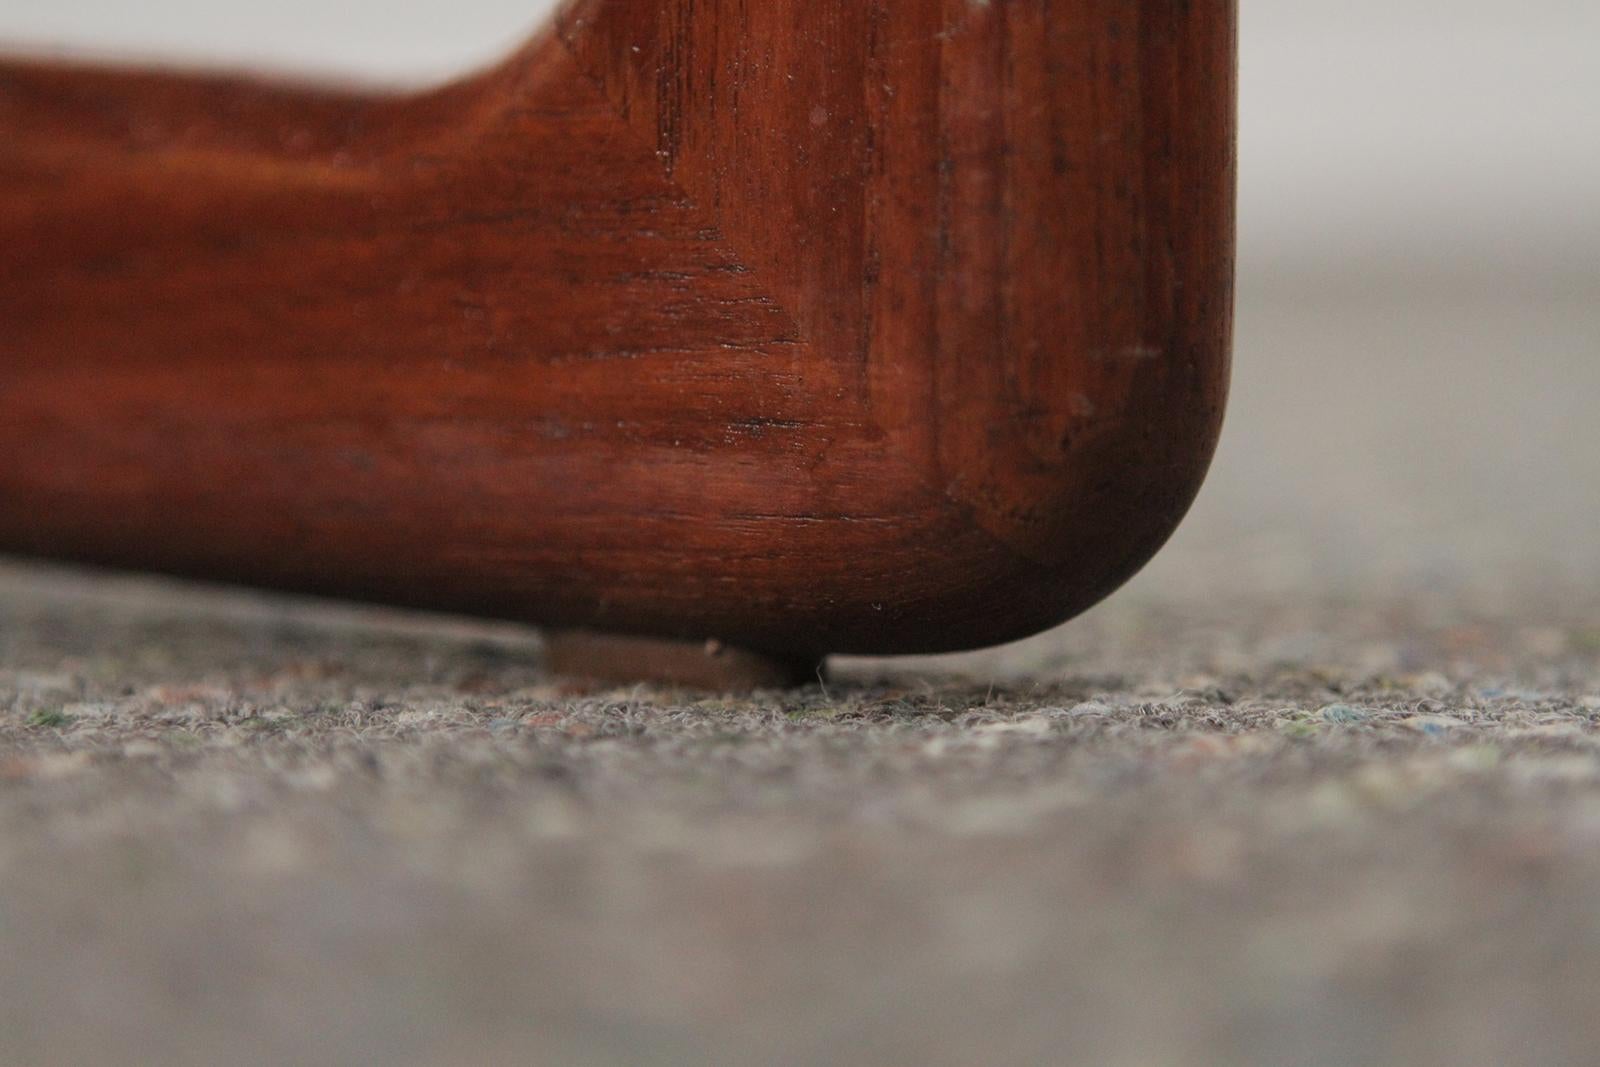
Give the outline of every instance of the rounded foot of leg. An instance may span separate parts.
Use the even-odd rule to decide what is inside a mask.
[[[648,682],[719,691],[790,687],[817,680],[822,668],[819,660],[812,658],[790,659],[728,646],[718,641],[688,642],[577,631],[558,631],[545,633],[546,661],[550,671],[559,675],[601,682],[622,683]]]

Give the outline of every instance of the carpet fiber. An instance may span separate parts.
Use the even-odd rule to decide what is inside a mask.
[[[948,671],[847,663],[825,687],[722,699],[643,688],[576,693],[540,673],[536,640],[520,631],[14,570],[0,607],[0,1062],[671,1062],[1174,1063],[1583,1062],[1600,1039],[1591,998],[1600,967],[1600,632],[1572,624],[1459,613],[1448,599],[1306,605],[1244,599],[1204,612],[1128,596],[1061,633],[992,660],[981,686]]]

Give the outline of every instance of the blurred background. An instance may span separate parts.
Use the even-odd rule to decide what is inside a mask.
[[[1426,0],[1246,3],[1242,12],[1241,246],[1235,400],[1219,463],[1195,514],[1171,548],[1139,581],[1166,596],[1211,593],[1220,576],[1284,591],[1446,582],[1491,598],[1600,577],[1600,63],[1600,6],[1586,0],[1459,0],[1444,7]],[[492,60],[524,37],[554,8],[553,0],[277,0],[273,3],[176,0],[8,0],[0,6],[0,39],[38,51],[246,66],[402,86],[434,83]]]

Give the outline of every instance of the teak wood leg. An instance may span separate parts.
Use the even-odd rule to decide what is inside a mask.
[[[789,665],[829,654],[934,652],[998,643],[1062,622],[1113,590],[1158,549],[1197,492],[1220,428],[1228,370],[1233,240],[1235,11],[1231,0],[576,0],[528,47],[495,70],[422,95],[381,97],[244,80],[17,62],[0,66],[0,550],[574,627],[760,650]]]

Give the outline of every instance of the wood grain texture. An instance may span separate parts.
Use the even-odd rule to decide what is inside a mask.
[[[547,623],[731,643],[803,657],[832,652],[932,652],[1000,642],[1061,622],[1110,592],[1155,553],[1197,492],[1219,431],[1227,383],[1233,258],[1235,15],[1233,0],[579,0],[499,69],[420,96],[383,97],[207,77],[8,62],[0,75],[0,550]]]

